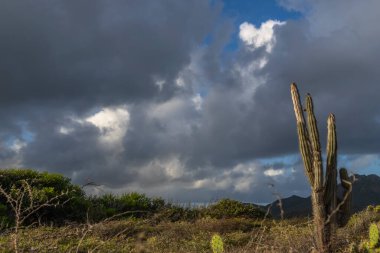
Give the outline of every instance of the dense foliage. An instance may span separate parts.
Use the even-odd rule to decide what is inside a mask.
[[[235,217],[256,218],[262,218],[265,216],[265,212],[252,204],[246,204],[235,200],[227,199],[223,199],[212,205],[207,208],[206,212],[210,217],[215,218],[230,218]]]
[[[209,217],[218,219],[235,217],[258,218],[264,217],[264,212],[252,204],[244,204],[238,201],[227,199],[223,199],[216,203],[212,204],[207,207],[194,207],[178,205],[166,202],[160,198],[152,198],[148,197],[144,194],[133,192],[119,195],[107,194],[96,196],[86,196],[83,190],[80,186],[72,184],[70,179],[59,174],[44,172],[40,172],[28,169],[8,169],[4,170],[0,170],[0,185],[4,192],[0,193],[0,224],[5,224],[12,225],[15,217],[15,213],[6,197],[4,193],[7,193],[15,197],[20,196],[24,194],[21,207],[26,208],[33,202],[41,205],[50,199],[57,198],[53,205],[47,206],[40,209],[27,219],[26,223],[30,224],[34,222],[45,223],[52,223],[58,225],[68,222],[98,222],[107,219],[119,219],[128,217],[143,218],[152,218],[158,222],[163,221],[173,222],[182,220],[185,221],[194,221],[203,217]]]
[[[42,222],[54,221],[56,223],[61,223],[66,220],[79,220],[84,216],[86,207],[84,201],[85,197],[84,193],[80,187],[71,183],[69,179],[59,174],[35,171],[28,169],[8,169],[4,170],[0,170],[0,185],[3,191],[13,198],[22,200],[21,208],[25,208],[29,207],[32,201],[37,206],[42,205],[51,199],[55,198],[51,205],[41,208],[28,219],[29,223],[37,221]],[[0,197],[0,215],[2,220],[7,221],[12,221],[15,214],[11,207],[10,202],[3,193]]]
[[[92,221],[98,221],[115,216],[120,217],[135,217],[140,218],[149,216],[161,210],[165,207],[165,201],[160,198],[148,198],[145,194],[141,194],[134,192],[119,195],[107,194],[99,196],[89,196],[87,200],[89,207],[88,211],[88,215]]]

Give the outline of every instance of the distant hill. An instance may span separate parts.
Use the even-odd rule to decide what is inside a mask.
[[[356,179],[353,186],[352,205],[352,213],[357,212],[362,210],[369,205],[380,205],[380,177],[372,174],[373,175],[355,175]],[[305,198],[294,195],[287,198],[282,199],[282,206],[284,213],[284,217],[290,217],[311,216],[312,211],[311,206],[311,201],[310,196]],[[267,209],[271,204],[271,214],[275,217],[280,217],[280,210],[278,206],[278,201],[276,201],[264,207]]]

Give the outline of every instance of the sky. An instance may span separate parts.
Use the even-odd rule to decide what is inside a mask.
[[[380,32],[378,28],[380,3],[376,0],[301,0],[235,1],[231,0],[189,1],[159,0],[154,1],[96,0],[58,1],[42,0],[0,1],[0,168],[31,168],[63,174],[79,185],[91,181],[101,185],[102,192],[136,191],[178,202],[208,202],[227,197],[247,202],[266,203],[275,199],[278,194],[283,197],[294,195],[308,196],[309,189],[298,150],[295,119],[290,94],[290,82],[296,82],[302,95],[312,93],[323,147],[325,143],[327,115],[332,111],[336,116],[339,163],[353,173],[366,174],[379,174],[380,162]]]

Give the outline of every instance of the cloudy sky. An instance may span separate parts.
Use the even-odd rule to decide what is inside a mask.
[[[294,194],[306,196],[309,191],[298,152],[295,122],[289,88],[291,82],[298,82],[301,94],[310,92],[313,96],[324,147],[327,114],[333,111],[336,115],[340,156],[339,165],[361,174],[380,173],[380,29],[379,0],[306,0],[259,0],[255,1],[211,0],[178,1],[174,0],[81,0],[73,1],[55,0],[2,0],[0,6],[0,167],[24,167],[61,173],[71,178],[74,183],[82,184],[90,180],[102,185],[104,191],[138,191],[176,201],[208,202],[223,197],[261,203],[273,200],[275,191],[286,197]]]

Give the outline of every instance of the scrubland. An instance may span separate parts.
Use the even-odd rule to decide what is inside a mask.
[[[153,252],[212,252],[210,242],[212,235],[218,234],[223,238],[224,252],[311,252],[314,246],[313,237],[312,221],[307,218],[297,218],[284,220],[245,218],[224,218],[220,219],[205,217],[189,221],[183,220],[175,221],[163,220],[156,216],[149,218],[128,218],[116,220],[111,220],[94,223],[74,224],[69,224],[62,226],[32,225],[20,230],[18,245],[19,252]],[[380,221],[380,213],[372,209],[368,209],[352,216],[347,226],[338,230],[334,244],[335,252],[366,252],[359,249],[362,242],[368,238],[368,232],[369,224]],[[2,234],[0,238],[0,246],[1,252],[14,252],[12,232],[8,231]]]
[[[170,203],[160,198],[152,198],[140,193],[127,193],[119,195],[107,194],[99,196],[88,196],[84,194],[83,187],[71,184],[70,180],[58,174],[44,173],[28,170],[14,170],[0,170],[0,252],[149,252],[153,253],[188,252],[213,252],[211,238],[215,235],[219,235],[222,241],[223,251],[213,253],[274,252],[313,252],[316,248],[312,217],[276,219],[271,216],[270,209],[229,199],[223,199],[202,207],[195,207]],[[378,233],[376,225],[380,225],[380,206],[370,207],[353,215],[345,226],[337,229],[333,239],[333,252],[378,252]],[[370,226],[375,229],[369,237]]]

